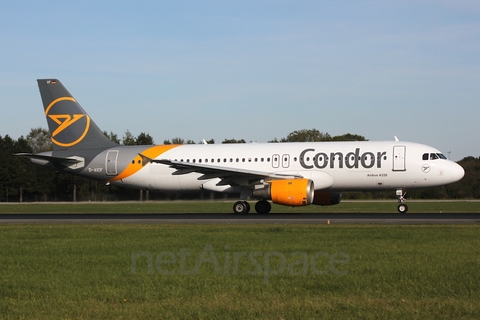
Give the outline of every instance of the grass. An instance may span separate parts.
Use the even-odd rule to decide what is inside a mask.
[[[0,213],[232,213],[232,208],[234,201],[161,201],[159,202],[127,202],[105,203],[100,202],[92,203],[87,202],[71,203],[26,203],[22,204],[2,203],[0,206]],[[274,204],[272,206],[272,213],[320,213],[324,212],[333,213],[369,212],[380,213],[397,213],[397,203],[394,201],[346,201],[334,206],[320,206],[312,205],[304,207],[297,207],[293,208]],[[437,213],[441,213],[480,212],[480,202],[476,201],[466,201],[411,201],[406,203],[409,205],[409,213],[424,213],[428,212]],[[254,212],[253,205],[255,202],[251,201],[252,208],[250,212]]]
[[[316,318],[337,319],[394,319],[399,318],[422,319],[480,319],[480,228],[476,225],[415,225],[411,226],[377,225],[133,225],[114,224],[110,225],[27,225],[0,225],[0,314],[7,319],[27,318],[134,319],[162,318],[171,319],[241,319],[250,318],[277,319]]]

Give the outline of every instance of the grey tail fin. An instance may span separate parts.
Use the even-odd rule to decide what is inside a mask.
[[[109,140],[58,79],[37,79],[38,84],[52,141],[54,145],[54,151],[72,149],[110,148],[118,145],[110,140]]]

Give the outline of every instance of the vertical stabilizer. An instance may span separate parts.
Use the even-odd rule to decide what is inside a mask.
[[[63,85],[59,80],[53,79],[37,79],[48,125],[55,151],[69,149],[109,148],[118,145],[108,139],[84,110]]]

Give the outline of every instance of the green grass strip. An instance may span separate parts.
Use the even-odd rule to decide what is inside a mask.
[[[43,225],[0,225],[0,313],[4,319],[93,319],[147,319],[151,318],[174,319],[390,319],[480,319],[480,227],[476,225],[262,225],[150,225],[131,224],[93,225]]]
[[[86,202],[80,203],[55,203],[51,204],[37,203],[28,203],[20,204],[4,203],[0,204],[0,213],[232,213],[233,201],[168,201],[162,202],[142,202],[90,203]],[[354,212],[391,213],[397,213],[397,203],[393,201],[346,201],[334,206],[319,206],[313,205],[302,207],[289,207],[273,204],[271,213],[350,213]],[[406,202],[409,206],[409,213],[457,213],[480,212],[480,201],[468,201],[416,201]],[[251,201],[251,212],[254,212],[254,208],[255,201]]]

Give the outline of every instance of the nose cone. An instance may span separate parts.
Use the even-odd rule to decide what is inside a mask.
[[[452,181],[452,182],[456,182],[460,180],[464,177],[465,173],[463,167],[462,167],[456,163],[452,163],[451,173]]]

